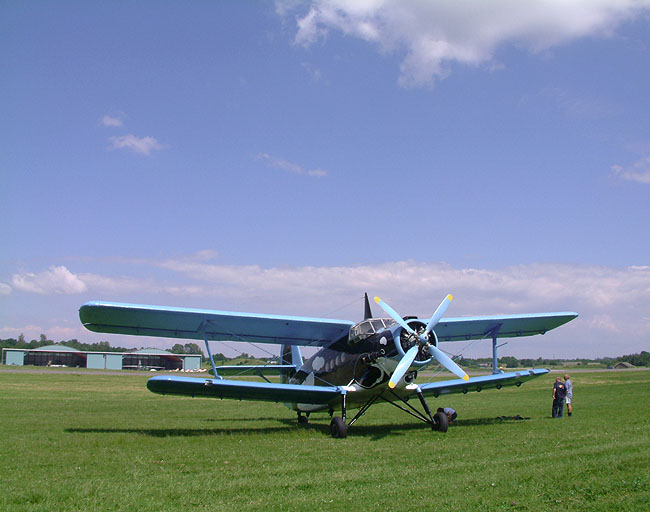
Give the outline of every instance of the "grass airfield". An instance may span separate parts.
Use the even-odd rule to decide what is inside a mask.
[[[27,369],[15,372],[0,371],[0,430],[3,439],[0,454],[0,511],[48,511],[133,510],[142,511],[325,510],[647,510],[650,499],[650,371],[610,371],[574,373],[574,416],[555,420],[551,418],[551,391],[555,373],[513,388],[429,399],[431,407],[452,406],[460,416],[446,434],[441,434],[387,404],[374,406],[349,430],[347,440],[331,439],[327,413],[312,414],[310,425],[297,425],[294,413],[280,404],[159,396],[146,391],[148,375],[123,373],[108,375],[88,371],[31,373]],[[496,417],[518,415],[531,419],[502,421]]]

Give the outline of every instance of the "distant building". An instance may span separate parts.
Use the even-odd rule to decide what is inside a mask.
[[[619,362],[614,365],[615,370],[616,369],[625,369],[634,368],[636,367],[632,364],[628,362]]]
[[[201,368],[202,356],[197,354],[173,354],[167,351],[158,349],[143,349],[132,352],[85,352],[62,345],[52,345],[33,349],[23,349],[3,348],[3,360],[6,365],[21,366],[25,365],[44,366],[58,366],[116,370],[130,369],[143,370],[166,370],[195,371]]]

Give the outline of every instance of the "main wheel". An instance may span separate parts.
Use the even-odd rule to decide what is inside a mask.
[[[446,432],[448,429],[448,419],[447,415],[443,412],[437,412],[434,416],[435,429],[441,432]]]
[[[330,424],[330,428],[331,434],[333,438],[345,438],[347,435],[347,426],[343,418],[339,417],[333,417]]]
[[[298,423],[301,424],[308,424],[309,421],[308,417],[301,414],[299,415],[298,416]]]

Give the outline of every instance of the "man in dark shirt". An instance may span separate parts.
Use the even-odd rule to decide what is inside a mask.
[[[562,381],[562,377],[558,376],[554,384],[553,389],[553,396],[552,417],[557,418],[562,417],[563,413],[563,407],[564,401],[566,394],[566,389],[565,385]]]

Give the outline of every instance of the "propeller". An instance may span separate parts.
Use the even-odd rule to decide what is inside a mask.
[[[470,377],[455,362],[433,344],[429,343],[429,335],[445,313],[453,298],[450,293],[443,300],[436,310],[427,324],[425,331],[419,334],[415,332],[399,314],[379,297],[375,297],[375,302],[405,330],[415,338],[416,338],[421,346],[427,347],[429,353],[443,366],[463,380],[467,381]],[[407,351],[399,362],[389,381],[389,387],[393,389],[406,373],[415,359],[419,349],[419,345],[415,345]]]

